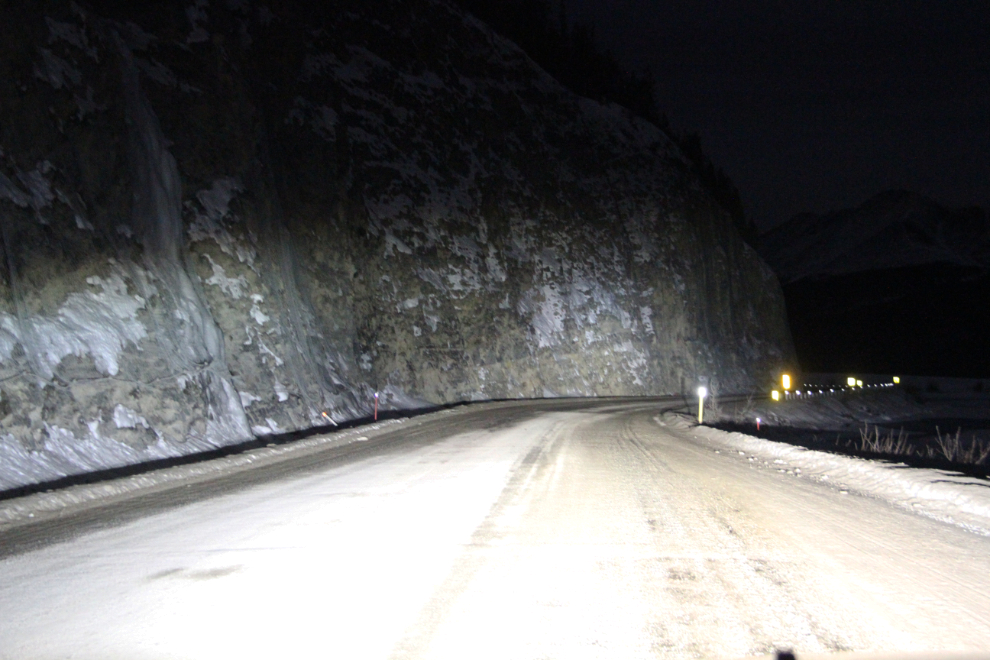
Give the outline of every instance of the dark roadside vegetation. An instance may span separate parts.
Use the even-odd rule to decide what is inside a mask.
[[[456,0],[462,7],[517,44],[538,64],[561,83],[579,95],[602,102],[613,102],[657,126],[680,147],[703,186],[729,215],[743,239],[752,245],[756,244],[758,232],[754,221],[746,216],[739,191],[723,170],[717,167],[703,151],[701,138],[697,132],[677,133],[657,101],[653,77],[647,72],[633,72],[622,66],[611,52],[601,50],[596,44],[594,30],[588,26],[572,23],[567,17],[564,2],[548,0]]]
[[[738,432],[768,440],[782,442],[815,450],[867,459],[889,461],[915,467],[939,469],[990,480],[990,433],[984,428],[974,428],[972,420],[946,419],[928,420],[882,425],[866,424],[858,431],[832,431],[762,424],[758,432],[755,424],[730,422],[712,423],[713,427],[732,432]],[[948,433],[947,428],[955,429]]]
[[[779,406],[747,406],[747,410],[723,416],[721,422],[711,424],[715,428],[831,453],[903,464],[912,467],[931,468],[990,480],[990,396],[981,380],[966,390],[944,391],[935,378],[926,383],[858,394],[836,394],[830,398],[812,397],[802,402],[791,401]],[[839,416],[819,415],[824,409],[839,410]],[[894,418],[875,422],[878,413]],[[827,419],[832,422],[812,423],[808,419]],[[757,414],[763,419],[758,431],[755,419]],[[807,406],[804,411],[786,406]],[[800,413],[817,408],[811,415]]]

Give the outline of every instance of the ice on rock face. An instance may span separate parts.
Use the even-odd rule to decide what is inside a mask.
[[[412,254],[412,251],[410,247],[400,239],[390,232],[387,231],[385,241],[385,256],[392,256],[394,253],[393,249],[403,254]]]
[[[248,392],[242,391],[238,392],[240,398],[242,407],[246,409],[255,402],[263,400],[262,398],[254,395]]]
[[[518,305],[518,310],[521,315],[529,316],[531,328],[539,348],[551,347],[560,341],[559,337],[564,328],[563,323],[566,315],[564,303],[555,287],[551,285],[546,285],[526,292]]]
[[[639,308],[642,325],[647,334],[654,335],[655,333],[652,321],[652,310],[649,306],[644,306]]]
[[[202,43],[208,41],[210,37],[209,33],[200,23],[204,23],[208,21],[208,16],[205,10],[209,5],[208,0],[197,0],[194,4],[186,8],[186,14],[191,26],[191,31],[186,39],[186,44],[193,44]]]
[[[53,193],[49,181],[44,177],[51,169],[51,164],[46,161],[39,165],[36,169],[26,173],[18,173],[18,179],[30,193],[31,197],[30,205],[34,208],[36,212],[51,205],[55,198],[55,194]]]
[[[284,366],[284,360],[276,354],[259,338],[258,343],[260,352],[274,360],[274,364],[279,367]],[[276,381],[276,391],[283,387]],[[263,357],[263,361],[267,361],[267,359]]]
[[[175,74],[165,65],[153,59],[147,60],[141,58],[135,57],[135,62],[138,67],[145,76],[161,85],[168,87],[176,87],[178,84],[178,80]]]
[[[243,187],[237,179],[232,177],[223,177],[214,181],[210,189],[199,191],[195,196],[206,211],[208,217],[216,223],[228,215],[230,203],[237,193],[243,192]]]
[[[234,219],[230,211],[230,203],[243,188],[242,184],[234,177],[221,177],[213,182],[211,188],[199,191],[195,196],[204,212],[193,209],[193,217],[188,229],[188,235],[192,241],[213,240],[224,253],[254,269],[257,256],[256,249],[233,236],[225,223]],[[187,209],[195,205],[187,203]]]
[[[147,328],[135,317],[146,303],[141,297],[128,295],[126,285],[119,275],[115,274],[108,278],[90,277],[87,283],[103,288],[98,292],[71,293],[54,318],[36,317],[19,320],[7,313],[0,313],[0,361],[9,360],[15,344],[20,343],[43,378],[52,379],[54,369],[67,355],[90,356],[100,372],[111,376],[117,374],[119,356],[126,346],[135,345],[147,336]]]
[[[32,201],[32,197],[23,191],[15,184],[0,170],[0,199],[6,199],[10,201],[21,208],[25,208],[30,205]]]
[[[70,63],[56,55],[46,48],[41,48],[42,61],[35,64],[33,71],[36,78],[48,83],[56,90],[77,86],[82,83],[82,73]]]
[[[95,61],[99,61],[98,55],[95,47],[90,46],[85,30],[71,23],[58,21],[46,16],[45,19],[49,29],[49,43],[53,43],[60,40],[65,42],[84,52]]]
[[[22,208],[31,207],[34,211],[37,219],[46,225],[47,220],[40,212],[50,206],[56,197],[46,176],[53,168],[50,162],[44,161],[34,169],[28,172],[17,172],[16,177],[23,189],[6,176],[0,171],[0,199],[7,199]]]
[[[128,48],[132,51],[145,51],[154,43],[158,40],[157,37],[144,31],[142,28],[132,21],[126,21],[117,26],[117,33],[122,37]]]
[[[201,386],[209,392],[210,403],[206,423],[212,443],[222,443],[250,437],[250,428],[235,389],[230,384],[230,374],[225,361],[224,338],[209,309],[186,270],[180,251],[183,245],[182,190],[177,163],[169,150],[158,119],[141,88],[137,67],[130,49],[120,37],[115,35],[115,41],[122,58],[123,87],[129,126],[129,154],[135,191],[131,217],[136,236],[143,245],[145,267],[158,283],[153,292],[148,279],[141,279],[145,299],[157,296],[157,304],[152,312],[158,330],[154,337],[174,373],[196,374]],[[216,197],[207,197],[208,201],[216,208]],[[203,0],[198,1],[196,7],[205,7]]]

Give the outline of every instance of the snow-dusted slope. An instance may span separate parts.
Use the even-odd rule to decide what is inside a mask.
[[[316,9],[305,3],[196,2],[60,5],[4,5],[0,31],[0,211],[5,262],[0,287],[0,488],[121,464],[189,453],[250,438],[366,415],[378,390],[384,408],[469,399],[680,392],[701,376],[718,379],[725,390],[749,388],[792,356],[777,280],[692,178],[683,157],[660,130],[620,109],[576,97],[535,66],[520,50],[453,6],[429,0],[342,2]]]
[[[959,266],[987,268],[990,264],[990,221],[981,209],[949,210],[919,195],[901,191],[889,191],[878,195],[856,208],[838,211],[823,215],[801,214],[761,237],[759,250],[784,283],[807,278],[820,278],[867,271],[932,264],[950,264]]]

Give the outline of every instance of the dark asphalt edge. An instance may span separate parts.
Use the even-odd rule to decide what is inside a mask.
[[[333,425],[316,426],[278,434],[256,436],[249,440],[184,455],[146,461],[110,468],[68,475],[60,478],[20,486],[0,491],[0,502],[39,493],[65,489],[75,486],[101,483],[179,466],[206,462],[220,458],[242,454],[263,448],[294,443],[314,436],[336,434],[350,429],[368,426],[396,419],[406,419],[463,406],[469,402],[458,402],[446,405],[407,410],[380,411],[380,420],[364,417],[337,423]]]

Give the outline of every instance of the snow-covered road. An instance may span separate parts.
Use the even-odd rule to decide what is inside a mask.
[[[821,483],[762,468],[683,429],[658,424],[659,403],[549,403],[487,404],[388,429],[353,452],[328,460],[318,451],[261,479],[251,471],[178,489],[171,487],[87,513],[86,523],[37,523],[61,540],[26,551],[24,529],[0,532],[0,540],[21,539],[0,561],[0,658],[164,659],[169,658],[646,658],[741,657],[788,646],[807,653],[846,650],[990,649],[990,538]]]

